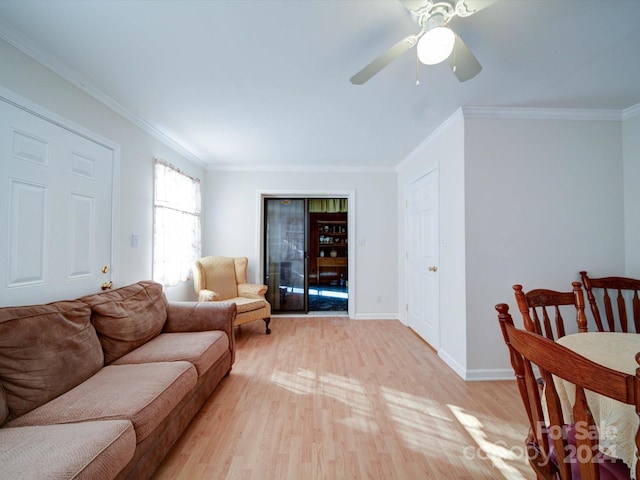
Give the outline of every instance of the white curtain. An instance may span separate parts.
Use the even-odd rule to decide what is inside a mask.
[[[201,237],[200,214],[201,209],[200,180],[183,173],[175,167],[161,160],[155,160],[154,238],[154,251],[153,274],[154,280],[166,286],[172,286],[189,279],[192,261],[201,256]]]

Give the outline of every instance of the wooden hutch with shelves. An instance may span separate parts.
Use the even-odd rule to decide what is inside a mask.
[[[345,286],[348,279],[348,228],[346,214],[312,214],[310,226],[311,234],[310,238],[311,242],[310,248],[312,253],[310,260],[311,277],[315,276],[316,285],[326,284],[340,286]]]

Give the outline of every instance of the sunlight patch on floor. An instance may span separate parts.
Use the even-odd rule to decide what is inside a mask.
[[[491,461],[495,468],[501,472],[506,479],[524,479],[521,473],[512,465],[506,462],[515,462],[523,459],[523,455],[525,455],[524,447],[508,447],[503,440],[495,442],[490,441],[485,433],[486,429],[480,420],[476,417],[466,412],[460,407],[453,405],[446,405],[450,410],[458,421],[465,429],[477,444],[478,449],[465,451],[465,455],[485,458]]]
[[[271,378],[273,383],[299,395],[319,394],[341,402],[349,407],[352,416],[337,420],[353,428],[366,433],[375,433],[378,429],[371,415],[372,407],[363,388],[358,381],[344,377],[333,375],[324,375],[318,376],[313,372],[306,369],[301,369],[295,374],[278,371],[274,372]]]
[[[383,387],[382,394],[391,417],[405,443],[408,447],[418,451],[424,451],[425,438],[437,437],[439,448],[450,450],[462,450],[459,439],[451,425],[453,421],[449,416],[448,411],[444,410],[441,404],[430,399]]]
[[[367,391],[358,380],[342,376],[329,374],[319,375],[308,369],[299,369],[296,374],[276,370],[270,378],[273,383],[298,395],[316,395],[341,402],[348,408],[348,416],[332,420],[364,433],[380,433],[374,414],[374,409],[386,408],[395,432],[402,440],[407,447],[415,451],[429,454],[427,445],[437,444],[440,449],[460,452],[461,459],[473,463],[479,460],[489,460],[492,464],[506,479],[525,479],[514,464],[523,461],[524,447],[510,447],[502,440],[492,442],[488,437],[487,432],[495,431],[495,425],[484,426],[479,418],[454,405],[444,405],[431,399],[384,387],[373,393]],[[461,437],[459,424],[474,441],[470,443]]]
[[[300,395],[308,395],[315,392],[315,373],[305,370],[300,372],[296,375],[280,371],[274,371],[271,377],[271,382],[286,389],[295,394]]]

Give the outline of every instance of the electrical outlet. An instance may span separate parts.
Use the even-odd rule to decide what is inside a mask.
[[[381,301],[382,303],[382,295],[378,294],[376,297],[376,302],[380,303]]]

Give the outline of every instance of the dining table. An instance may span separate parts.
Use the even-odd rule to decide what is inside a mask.
[[[636,462],[635,436],[639,423],[639,419],[634,406],[626,404],[596,393],[587,391],[586,396],[599,433],[599,447],[601,452],[622,460],[634,473]],[[583,332],[564,336],[558,339],[558,343],[594,362],[614,370],[634,375],[639,366],[635,359],[636,353],[640,352],[640,334],[615,332]],[[556,377],[554,381],[562,406],[565,423],[573,423],[572,409],[575,397],[575,389],[574,385]]]

